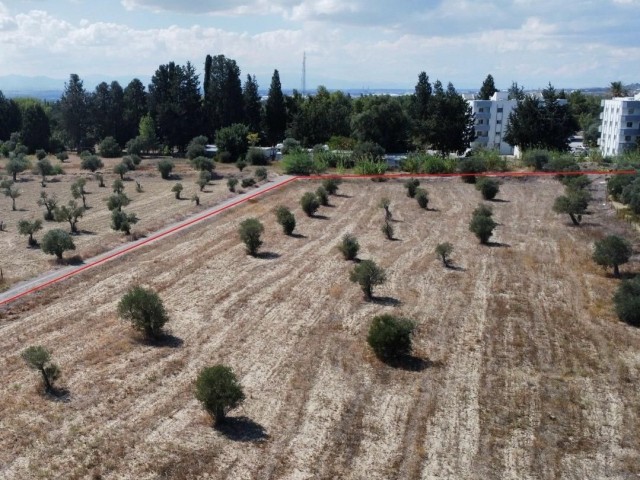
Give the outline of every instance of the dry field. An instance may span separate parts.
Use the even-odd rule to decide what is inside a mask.
[[[610,299],[617,283],[589,260],[593,240],[612,230],[626,231],[638,252],[639,239],[599,200],[582,228],[571,228],[569,218],[552,213],[550,205],[563,188],[552,179],[507,180],[493,204],[498,227],[494,247],[481,246],[468,230],[468,220],[480,197],[473,186],[451,179],[425,181],[435,211],[421,211],[399,182],[346,181],[320,218],[305,218],[296,203],[304,191],[317,186],[302,180],[185,232],[48,289],[0,313],[0,368],[5,378],[0,386],[0,477],[10,479],[54,478],[399,479],[576,479],[595,478],[634,479],[640,475],[640,331],[616,321]],[[369,351],[365,338],[371,316],[387,311],[413,318],[419,325],[414,343],[424,368],[399,370],[381,364]],[[248,396],[225,431],[215,430],[193,395],[193,382],[200,368],[221,362],[234,368]],[[135,282],[157,289],[170,313],[171,344],[152,346],[141,342],[115,314],[117,300]],[[352,264],[341,259],[334,246],[345,232],[354,232],[361,243],[360,259],[371,258],[387,269],[388,283],[376,290],[377,301],[364,303],[359,288],[347,280]],[[62,385],[71,392],[67,402],[45,399],[36,391],[37,375],[26,368],[18,354],[32,343],[48,347],[63,370]],[[266,224],[262,258],[247,257],[237,237],[238,223],[254,215]],[[284,237],[271,212],[277,203],[293,207],[300,237]],[[391,198],[397,241],[387,241],[380,231],[383,213],[376,203],[383,194]],[[456,269],[444,269],[432,252],[437,242],[452,241]],[[639,271],[639,261],[624,267],[622,272]]]
[[[77,255],[85,259],[128,241],[126,236],[111,229],[111,212],[107,209],[106,200],[112,192],[111,185],[120,176],[112,173],[114,167],[121,159],[103,159],[106,188],[99,188],[98,183],[91,172],[80,169],[80,158],[72,153],[69,160],[62,164],[66,174],[47,178],[47,186],[42,189],[39,176],[28,171],[18,175],[17,185],[22,194],[16,201],[17,211],[12,211],[12,200],[0,194],[0,220],[4,222],[6,232],[0,232],[0,266],[3,271],[5,287],[57,267],[53,256],[45,254],[38,248],[28,248],[26,236],[19,235],[17,225],[20,219],[42,219],[45,208],[37,205],[41,190],[46,191],[50,196],[55,194],[60,206],[72,199],[70,186],[79,177],[87,178],[87,201],[88,209],[78,223],[80,234],[73,237],[77,251],[65,253],[67,257]],[[196,183],[199,174],[184,160],[176,159],[172,180],[162,180],[157,169],[158,159],[143,159],[138,169],[126,174],[125,191],[132,203],[124,210],[137,214],[139,221],[132,230],[135,236],[145,235],[175,221],[214,205],[235,195],[227,190],[226,178],[214,179],[201,193]],[[69,223],[44,222],[43,229],[34,236],[38,240],[51,228],[69,229]],[[216,171],[222,178],[232,174],[241,178],[235,165],[218,165]],[[177,200],[170,188],[179,181],[183,185],[182,200]],[[190,199],[194,193],[198,193],[201,202],[198,208]],[[250,167],[243,172],[243,176],[250,177],[254,169]],[[141,183],[144,192],[137,193],[135,180]],[[0,172],[5,172],[6,159],[0,162]],[[60,163],[51,157],[52,164]]]

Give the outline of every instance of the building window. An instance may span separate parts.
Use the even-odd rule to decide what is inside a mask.
[[[634,108],[629,108],[628,111],[629,114],[634,114]]]
[[[499,107],[498,109],[497,107],[497,112],[500,113],[504,112],[503,111],[503,107]]]
[[[482,119],[480,119],[478,123],[479,125],[483,125],[484,124],[484,120]]]
[[[502,123],[502,121],[501,120],[497,120],[496,122],[498,125]]]
[[[625,136],[625,140],[626,142],[630,142],[631,140],[631,136]]]
[[[479,113],[483,113],[484,112],[484,108],[482,107],[479,108]]]
[[[628,127],[626,128],[632,128],[633,126],[633,122],[627,122],[626,126]]]

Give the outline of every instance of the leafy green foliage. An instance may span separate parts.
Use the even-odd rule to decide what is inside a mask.
[[[52,229],[43,236],[41,243],[41,250],[45,253],[55,255],[57,256],[58,260],[62,260],[63,253],[68,250],[75,250],[75,246],[69,234],[61,229]]]
[[[569,215],[574,225],[579,226],[582,220],[582,215],[586,213],[590,196],[589,192],[582,190],[567,190],[566,194],[556,198],[553,207],[553,212]]]
[[[94,155],[89,155],[82,158],[81,163],[81,169],[90,170],[88,171],[94,172],[105,167],[102,161],[98,156]]]
[[[37,241],[34,239],[33,235],[37,232],[42,229],[42,220],[38,219],[31,221],[23,219],[18,222],[18,232],[22,235],[28,235],[28,246],[32,247],[37,245]]]
[[[260,167],[255,170],[254,175],[258,182],[259,181],[263,181],[267,179],[268,175],[267,169],[263,167]]]
[[[435,249],[435,253],[441,258],[442,262],[445,267],[449,267],[449,258],[453,250],[453,246],[450,242],[445,242],[437,245]]]
[[[493,231],[498,224],[492,219],[492,209],[481,204],[474,210],[471,221],[469,225],[469,230],[475,234],[482,244],[487,244],[489,239],[492,235]]]
[[[46,210],[44,214],[44,219],[48,221],[54,220],[54,212],[57,205],[57,197],[53,193],[50,197],[44,190],[40,192],[40,197],[37,202],[38,206],[44,206]]]
[[[329,195],[335,195],[337,192],[342,181],[340,178],[327,178],[322,181],[322,185],[326,191]]]
[[[248,149],[248,143],[247,136],[249,132],[248,128],[242,124],[235,124],[222,128],[216,132],[215,142],[220,151],[228,152],[230,155],[230,161],[233,162],[245,156]]]
[[[487,169],[483,158],[478,156],[471,156],[459,160],[458,171],[463,174],[462,179],[465,183],[476,183],[476,177],[474,174],[485,172]]]
[[[122,231],[126,235],[130,235],[132,226],[139,220],[134,213],[126,213],[119,209],[113,209],[111,216],[111,228],[116,231]]]
[[[314,161],[314,160],[307,152],[301,151],[297,151],[285,155],[281,163],[284,173],[294,175],[310,175],[316,173],[321,173],[324,169],[324,165]]]
[[[300,203],[301,207],[307,216],[312,217],[320,207],[320,204],[316,196],[313,192],[306,192],[301,198]]]
[[[223,365],[217,365],[205,368],[200,371],[195,384],[195,398],[200,401],[205,409],[213,418],[216,424],[223,423],[228,412],[237,407],[244,401],[245,397],[241,386],[232,370],[228,367]]]
[[[234,177],[230,177],[227,181],[227,184],[229,191],[234,192],[235,192],[235,187],[236,187],[238,183],[238,179]]]
[[[412,334],[415,328],[415,323],[409,319],[403,318],[399,318],[389,314],[385,314],[374,317],[368,332],[367,341],[370,346],[378,358],[386,362],[400,360],[401,358],[410,354],[412,350]]]
[[[183,187],[181,183],[177,183],[172,187],[171,191],[175,193],[175,197],[176,199],[180,199],[181,198],[180,196],[183,189]]]
[[[204,171],[212,173],[215,168],[215,164],[212,159],[204,156],[199,156],[192,159],[191,162],[192,166],[197,170]]]
[[[21,356],[29,368],[39,371],[42,375],[42,378],[46,393],[56,393],[54,383],[60,376],[61,372],[58,366],[51,362],[50,352],[42,346],[30,346],[21,353]]]
[[[114,137],[109,136],[100,141],[99,147],[100,155],[104,158],[116,158],[122,155],[122,151],[120,146]]]
[[[107,200],[107,206],[110,211],[121,211],[122,208],[130,204],[130,200],[125,193],[113,193]]]
[[[609,195],[611,195],[614,200],[620,201],[620,197],[624,188],[633,183],[639,178],[640,178],[637,174],[633,175],[629,174],[617,174],[619,175],[614,175],[608,180],[607,184],[607,188]]]
[[[269,158],[265,154],[262,149],[254,147],[248,149],[245,159],[249,164],[256,166],[265,165],[269,164]]]
[[[614,303],[616,313],[621,320],[635,327],[640,327],[640,275],[631,280],[623,280],[619,286],[614,296]]]
[[[113,172],[119,175],[121,180],[124,180],[124,176],[129,170],[128,166],[123,162],[114,166]]]
[[[244,178],[243,180],[242,178],[241,184],[242,188],[248,188],[254,186],[255,184],[256,183],[254,178]]]
[[[284,206],[278,206],[275,210],[277,221],[283,228],[283,232],[287,235],[291,235],[295,229],[296,223],[295,218],[293,214],[290,209]]]
[[[372,260],[362,260],[350,273],[350,279],[351,281],[360,285],[366,299],[369,300],[372,298],[372,290],[374,286],[383,284],[386,280],[386,276],[385,271],[381,268]]]
[[[357,256],[360,247],[358,241],[354,235],[348,233],[342,236],[341,242],[338,246],[338,248],[342,254],[345,260],[354,260]]]
[[[247,252],[249,255],[256,256],[258,249],[263,243],[260,238],[264,230],[264,228],[261,222],[255,218],[249,218],[240,223],[239,234],[241,239],[246,245]]]
[[[70,200],[67,205],[58,206],[54,211],[54,217],[55,221],[60,222],[67,221],[70,225],[70,233],[78,233],[77,223],[83,215],[85,211],[85,207],[79,206],[75,200]]]
[[[417,179],[410,178],[412,179],[407,179],[403,184],[407,191],[407,196],[410,198],[414,198],[416,194],[418,186],[420,185],[420,181]]]
[[[162,335],[163,329],[169,318],[162,301],[157,293],[151,290],[138,286],[134,286],[127,291],[118,304],[117,308],[118,314],[122,319],[131,323],[133,328],[144,334],[146,338],[153,339],[157,338]]]
[[[615,235],[610,235],[600,240],[595,242],[595,246],[593,256],[593,260],[599,265],[606,267],[612,267],[614,272],[614,277],[620,277],[619,265],[627,263],[633,253],[632,246],[627,240]]]
[[[328,206],[329,204],[329,200],[328,193],[323,186],[321,186],[317,188],[316,193],[316,197],[321,206]]]
[[[483,177],[477,181],[475,186],[477,190],[481,192],[482,196],[485,200],[493,200],[499,191],[499,182],[493,178]]]
[[[206,146],[208,142],[208,137],[200,135],[194,138],[189,142],[187,149],[187,159],[193,160],[199,157],[204,157],[206,152]]]
[[[17,175],[25,171],[29,168],[30,164],[26,157],[20,154],[11,154],[5,168],[7,173],[12,176],[14,182],[17,181]]]
[[[429,201],[428,192],[422,188],[418,188],[417,190],[416,188],[415,198],[420,208],[427,209]]]
[[[241,172],[246,168],[248,164],[247,163],[244,159],[238,159],[235,163],[236,167],[238,168],[239,172]]]
[[[161,178],[166,180],[170,179],[171,173],[174,167],[175,166],[173,162],[167,159],[163,159],[158,162],[157,167],[161,175]]]
[[[199,186],[201,193],[204,189],[208,184],[211,179],[211,173],[204,170],[200,172],[197,182],[195,183]]]

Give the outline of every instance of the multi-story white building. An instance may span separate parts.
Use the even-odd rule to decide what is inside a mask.
[[[601,105],[603,109],[600,115],[601,122],[600,131],[601,133],[598,141],[601,151],[604,156],[614,156],[624,153],[626,150],[634,148],[640,144],[640,92],[633,97],[618,97],[607,100],[602,100]]]
[[[471,143],[471,147],[480,147],[497,150],[502,155],[512,155],[514,152],[514,147],[503,140],[509,120],[509,115],[517,104],[517,100],[508,100],[508,92],[497,92],[488,100],[468,100],[475,118],[474,126],[476,134],[476,139]]]

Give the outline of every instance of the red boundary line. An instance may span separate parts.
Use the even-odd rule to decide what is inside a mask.
[[[430,178],[446,178],[471,176],[494,177],[518,177],[568,175],[600,175],[623,174],[636,174],[637,170],[621,170],[617,171],[582,171],[560,172],[503,172],[461,173],[419,174],[401,173],[377,175],[369,175],[347,174],[295,176],[283,182],[260,191],[219,208],[200,216],[195,217],[187,222],[152,236],[138,243],[133,244],[112,254],[90,263],[84,265],[63,275],[52,279],[7,299],[0,301],[0,306],[4,306],[21,298],[41,290],[51,285],[62,281],[86,270],[104,263],[173,233],[179,231],[208,218],[273,190],[284,186],[297,180],[315,180],[329,178],[353,179],[364,178],[387,178],[391,179],[411,177]]]

